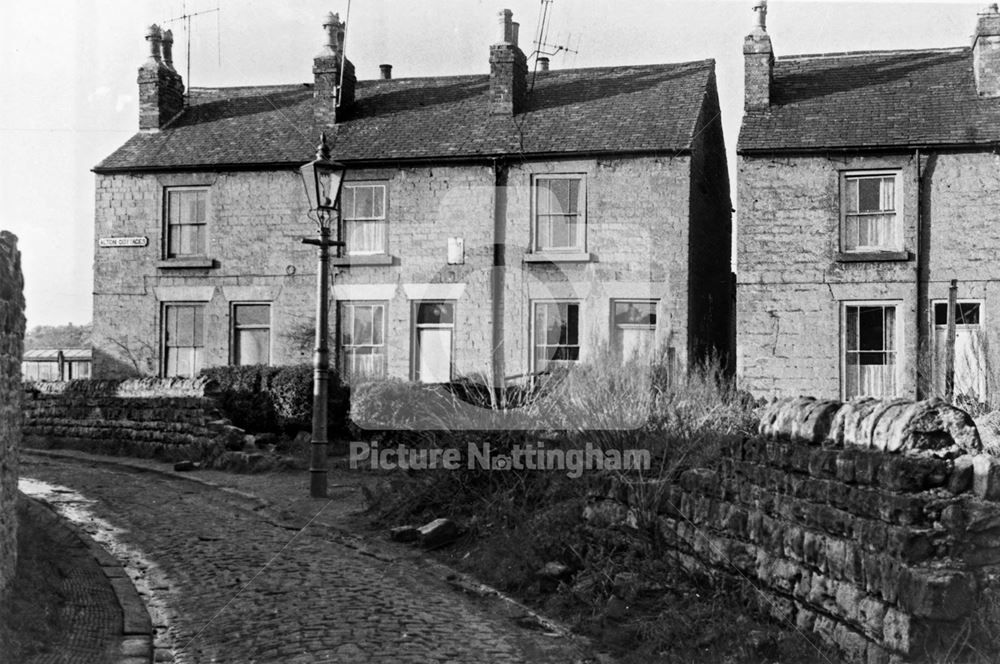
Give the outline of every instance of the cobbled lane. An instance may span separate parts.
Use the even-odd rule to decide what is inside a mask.
[[[157,632],[156,660],[183,663],[432,662],[583,662],[574,642],[524,629],[491,610],[476,598],[459,593],[409,559],[392,559],[349,546],[316,521],[301,529],[271,520],[247,502],[217,489],[156,474],[75,460],[32,458],[22,465],[22,476],[73,489],[91,501],[83,528],[100,540],[101,531],[113,530],[117,553],[147,601]]]

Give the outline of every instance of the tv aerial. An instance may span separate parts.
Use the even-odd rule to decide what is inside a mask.
[[[567,36],[566,45],[549,42],[550,17],[549,12],[554,0],[540,0],[539,22],[535,40],[533,42],[535,48],[529,56],[536,59],[533,67],[531,84],[529,91],[533,90],[538,67],[538,57],[543,56],[547,57],[562,53],[579,54],[579,36],[577,40],[577,45],[575,49],[569,48],[568,44],[572,38],[571,34]]]
[[[217,23],[216,27],[217,33],[218,57],[221,66],[221,43],[218,16],[221,12],[221,7],[218,3],[216,8],[190,13],[186,9],[187,0],[183,0],[182,5],[182,15],[163,21],[164,24],[168,24],[183,21],[185,31],[186,49],[186,57],[185,92],[184,96],[185,106],[189,106],[191,82],[191,19],[194,17],[212,13],[217,13]]]

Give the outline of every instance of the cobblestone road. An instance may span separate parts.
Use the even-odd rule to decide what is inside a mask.
[[[157,632],[156,660],[183,663],[220,662],[352,662],[584,662],[576,642],[520,628],[480,599],[462,594],[409,558],[392,558],[351,546],[317,521],[301,529],[254,511],[252,503],[216,489],[156,474],[73,460],[29,458],[22,467],[22,476],[72,488],[93,502],[87,506],[84,528],[99,540],[114,532],[113,552],[120,557],[148,604]]]

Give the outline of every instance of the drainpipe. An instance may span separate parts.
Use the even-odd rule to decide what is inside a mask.
[[[504,297],[506,262],[505,258],[506,232],[508,165],[500,159],[494,159],[492,164],[494,177],[494,220],[493,263],[491,279],[492,339],[491,337],[493,385],[494,389],[503,388],[505,384],[504,335]]]
[[[950,285],[948,302],[945,368],[945,383],[946,401],[951,402],[954,395],[954,373],[955,357],[956,323],[957,293],[957,280],[953,279]]]
[[[932,380],[934,368],[934,357],[930,350],[929,338],[927,332],[930,322],[928,311],[929,304],[927,288],[928,286],[925,272],[926,260],[924,253],[925,246],[922,213],[923,202],[922,193],[921,149],[916,148],[914,154],[916,173],[916,253],[915,257],[916,331],[916,395],[918,399],[925,398]]]

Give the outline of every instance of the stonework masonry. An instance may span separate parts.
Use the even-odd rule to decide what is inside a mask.
[[[729,199],[716,183],[725,176],[725,160],[714,151],[721,132],[706,131],[690,155],[511,162],[499,165],[483,164],[355,169],[348,180],[381,182],[387,185],[388,254],[375,261],[345,257],[334,259],[333,297],[336,302],[381,300],[387,303],[387,374],[407,378],[413,374],[413,302],[423,299],[455,301],[453,373],[489,375],[498,354],[506,376],[530,372],[531,301],[580,300],[582,356],[608,342],[612,299],[643,298],[658,299],[658,342],[673,349],[678,362],[687,362],[692,349],[727,348],[712,324],[689,332],[691,320],[728,321]],[[161,322],[165,303],[191,302],[205,304],[205,367],[230,363],[232,304],[254,302],[271,304],[271,364],[309,362],[314,311],[316,255],[301,239],[317,232],[307,217],[301,179],[295,170],[177,173],[103,174],[97,176],[96,237],[139,236],[150,238],[146,247],[102,247],[95,239],[94,374],[101,378],[159,374],[162,360]],[[543,174],[578,174],[586,186],[586,255],[568,262],[532,259],[532,179]],[[195,263],[165,259],[163,229],[164,191],[175,186],[207,186],[207,261]],[[498,167],[505,172],[501,264],[497,264],[494,213]],[[494,349],[493,290],[502,287],[501,349]],[[465,246],[462,261],[448,263],[448,238],[460,238]]]
[[[22,435],[21,362],[25,324],[22,271],[16,236],[3,230],[0,234],[0,595],[14,576],[17,556],[17,539],[16,506],[18,491],[18,456]]]
[[[1000,513],[1000,462],[983,450],[970,416],[937,400],[918,402],[863,400],[846,403],[796,397],[776,402],[763,411],[759,435],[727,443],[717,464],[684,472],[678,482],[656,481],[611,482],[593,490],[587,514],[591,519],[624,519],[632,523],[656,523],[664,543],[692,571],[729,575],[751,584],[762,597],[761,604],[778,619],[838,647],[850,662],[887,663],[937,661],[963,638],[964,621],[976,610],[980,598],[996,587],[1000,561],[995,544]]]
[[[205,379],[174,379],[91,380],[31,383],[25,392],[23,431],[26,443],[36,447],[62,447],[94,453],[159,459],[171,462],[185,460],[201,462],[206,466],[224,465],[230,461],[227,457],[244,448],[245,432],[221,416],[214,398],[215,384]]]
[[[879,302],[897,304],[900,397],[934,393],[929,355],[934,333],[933,302],[947,300],[950,281],[957,280],[959,299],[980,302],[983,322],[1000,306],[1000,284],[994,268],[995,247],[1000,246],[1000,229],[993,221],[1000,213],[1000,157],[992,153],[953,150],[919,154],[912,151],[874,156],[739,156],[740,230],[738,234],[737,371],[742,386],[757,395],[813,394],[834,398],[842,396],[844,306],[848,303]],[[901,214],[904,256],[856,262],[843,260],[840,251],[840,185],[842,172],[865,169],[899,169],[902,191],[897,193]],[[983,327],[985,361],[995,368],[1000,340],[996,326]],[[989,375],[987,392],[996,389]]]

